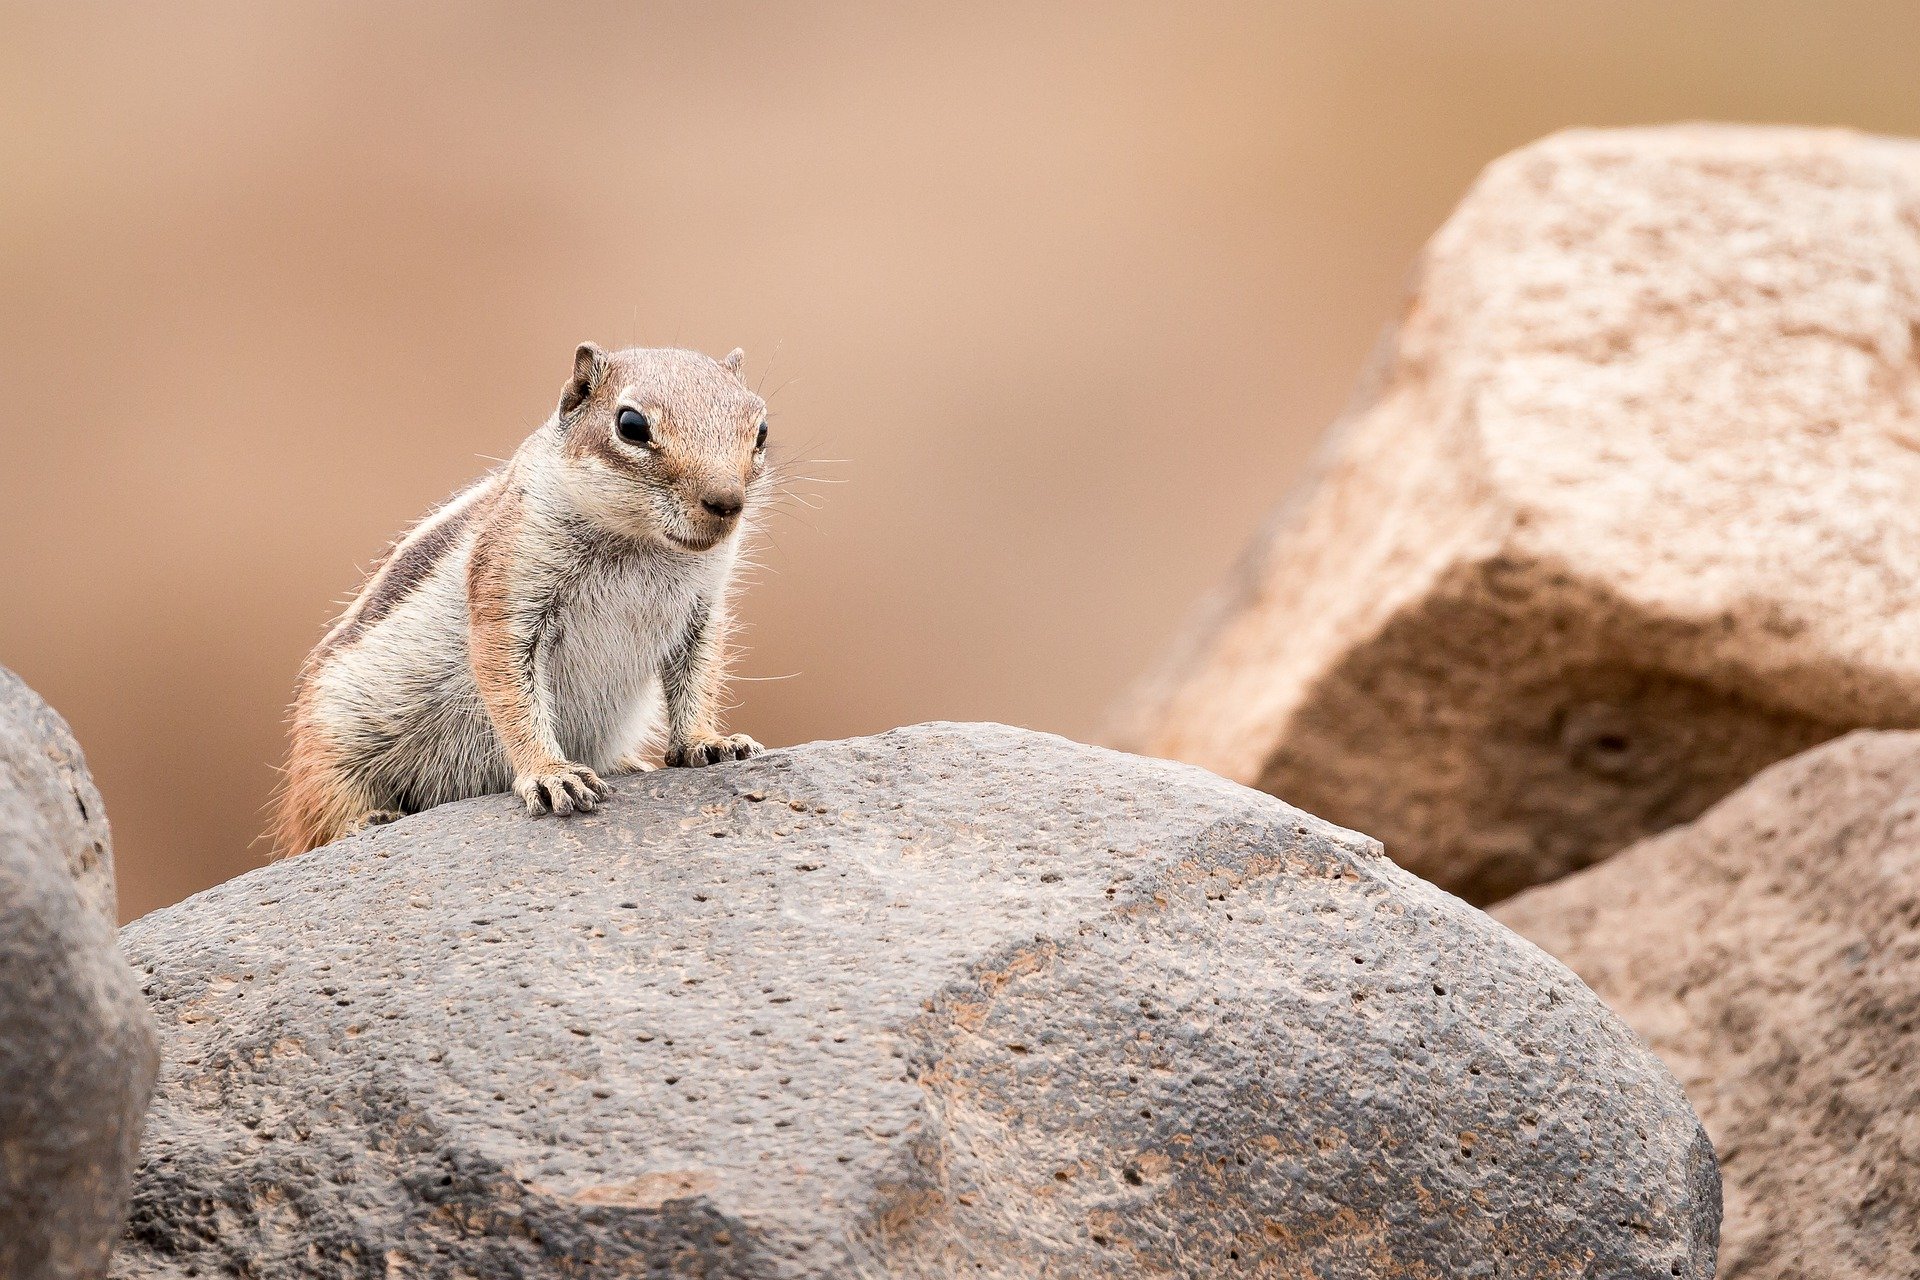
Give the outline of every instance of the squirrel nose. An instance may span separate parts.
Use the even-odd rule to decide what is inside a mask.
[[[708,512],[717,518],[730,519],[738,515],[744,504],[744,492],[736,488],[709,492],[702,498],[701,505]]]

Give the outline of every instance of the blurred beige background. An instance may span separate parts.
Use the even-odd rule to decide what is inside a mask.
[[[123,914],[133,916],[252,866],[295,669],[365,565],[408,521],[503,454],[550,411],[578,340],[749,349],[749,370],[772,394],[776,440],[799,464],[809,503],[775,517],[752,591],[738,726],[776,744],[938,718],[994,718],[1085,737],[1281,495],[1344,398],[1418,248],[1488,159],[1560,126],[1704,118],[1831,123],[1920,134],[1920,46],[1912,4],[1344,3],[1321,4],[872,6],[10,5],[0,10],[0,565],[0,656],[67,715],[89,752],[116,828]]]

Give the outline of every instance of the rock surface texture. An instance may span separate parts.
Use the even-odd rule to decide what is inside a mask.
[[[1558,135],[1494,163],[1425,252],[1396,332],[1312,483],[1288,504],[1162,669],[1121,713],[1117,742],[1131,750],[1191,761],[1378,836],[1402,865],[1479,903],[1555,878],[1697,814],[1769,763],[1855,727],[1920,727],[1920,258],[1920,145],[1835,132],[1685,127]]]
[[[599,812],[535,821],[506,796],[448,806],[250,874],[129,926],[123,938],[146,973],[169,1049],[118,1275],[906,1277],[1155,1276],[1710,1276],[1719,1212],[1712,1151],[1672,1078],[1617,1019],[1550,957],[1381,857],[1375,843],[1203,772],[995,726],[943,725],[775,752],[741,764],[629,776]]]
[[[114,885],[107,822],[81,753],[64,722],[11,672],[0,669],[0,1275],[10,1280],[71,1280],[102,1275],[123,1220],[142,1119],[157,1069],[154,1026],[132,973],[116,949]]]
[[[1721,1274],[1731,1280],[1872,1280],[1920,1275],[1920,733],[1858,733],[1772,768],[1692,825],[1649,840],[1576,877],[1523,894],[1497,910],[1498,917],[1563,958],[1639,1031],[1679,1075],[1720,1150],[1727,1187]]]

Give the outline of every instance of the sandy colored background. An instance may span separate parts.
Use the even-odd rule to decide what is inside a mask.
[[[749,371],[772,393],[776,440],[816,482],[774,523],[752,591],[739,727],[777,744],[934,718],[991,718],[1086,737],[1282,493],[1341,404],[1418,248],[1487,159],[1558,127],[1696,118],[1827,123],[1920,134],[1920,24],[1910,4],[1346,3],[1306,5],[712,6],[8,5],[0,11],[0,565],[0,656],[67,715],[88,750],[116,827],[123,915],[131,917],[252,866],[295,668],[365,564],[408,521],[515,445],[552,408],[577,340],[749,349]]]

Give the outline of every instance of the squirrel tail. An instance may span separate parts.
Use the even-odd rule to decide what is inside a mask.
[[[268,835],[276,859],[287,858],[326,844],[348,833],[365,814],[375,807],[364,797],[339,766],[336,752],[296,708],[290,749],[281,787],[274,798]]]

